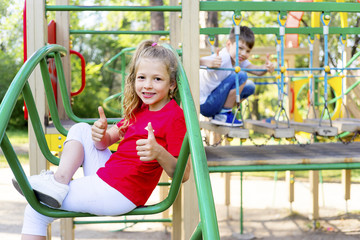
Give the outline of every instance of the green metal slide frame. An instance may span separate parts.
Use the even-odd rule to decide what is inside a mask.
[[[0,105],[0,145],[12,171],[22,190],[27,201],[36,211],[47,216],[58,218],[68,218],[96,216],[85,213],[71,212],[50,208],[40,203],[37,199],[27,179],[23,169],[13,148],[6,134],[6,129],[17,99],[22,93],[28,109],[30,118],[36,137],[37,141],[42,153],[46,159],[52,163],[57,165],[59,161],[50,151],[46,142],[44,131],[42,127],[28,79],[31,74],[38,65],[40,65],[43,81],[50,112],[54,125],[60,133],[66,135],[67,131],[61,124],[57,111],[54,94],[53,93],[47,66],[47,59],[51,57],[55,59],[62,97],[65,107],[70,107],[69,96],[67,92],[61,60],[61,55],[66,55],[66,49],[59,45],[47,45],[35,52],[23,65],[13,80],[6,93]],[[200,222],[191,239],[220,239],[214,203],[206,157],[195,107],[186,75],[181,62],[178,57],[179,68],[178,75],[178,86],[183,110],[187,128],[187,132],[182,145],[176,168],[167,198],[156,204],[138,208],[124,215],[144,215],[155,214],[166,210],[172,205],[179,191],[186,164],[190,154],[197,192],[200,215]],[[84,120],[73,116],[75,120],[80,122]],[[67,114],[72,113],[71,108],[66,110]],[[177,54],[169,45],[165,46]]]

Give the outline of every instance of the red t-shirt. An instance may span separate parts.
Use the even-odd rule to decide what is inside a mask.
[[[172,100],[159,111],[149,111],[148,106],[144,105],[135,115],[135,119],[130,124],[125,133],[124,137],[120,143],[116,152],[114,152],[104,166],[97,171],[98,176],[109,185],[116,189],[136,205],[140,206],[145,204],[158,182],[163,170],[159,163],[155,160],[149,161],[140,161],[139,157],[136,150],[136,141],[140,139],[147,139],[149,133],[145,128],[151,121],[157,143],[164,147],[167,151],[175,157],[178,157],[184,136],[186,132],[186,128],[183,111],[174,100]],[[116,125],[121,127],[122,120]]]

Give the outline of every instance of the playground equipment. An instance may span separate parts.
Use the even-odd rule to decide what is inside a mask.
[[[66,135],[66,131],[59,121],[59,117],[56,110],[54,94],[51,90],[50,76],[46,64],[46,59],[54,56],[60,82],[65,82],[63,74],[60,55],[66,54],[66,50],[62,47],[58,45],[48,45],[38,50],[23,66],[15,77],[4,98],[0,106],[0,114],[1,118],[0,125],[1,147],[8,162],[29,204],[37,211],[45,215],[53,217],[76,217],[93,216],[93,215],[82,213],[68,212],[50,208],[41,204],[36,198],[5,132],[13,109],[15,100],[22,91],[26,103],[28,107],[31,121],[33,125],[42,154],[53,164],[58,164],[59,159],[50,153],[48,148],[42,128],[37,110],[28,82],[28,78],[38,64],[42,72],[44,86],[46,90],[49,107],[55,125],[58,130]],[[216,239],[219,234],[216,219],[215,207],[213,200],[208,171],[203,166],[206,162],[205,152],[203,147],[197,118],[194,114],[196,111],[190,92],[185,73],[179,60],[179,67],[180,69],[178,83],[182,105],[184,110],[185,120],[187,124],[187,133],[178,159],[178,163],[170,189],[168,197],[161,203],[136,209],[125,215],[139,215],[154,214],[165,210],[172,205],[180,188],[182,178],[188,157],[190,152],[192,156],[195,175],[199,177],[197,180],[199,196],[203,205],[200,211],[203,215],[203,221],[196,232],[195,236],[201,234],[207,239]],[[68,99],[69,97],[66,93],[66,89],[62,89],[62,99]],[[60,87],[66,87],[62,83]]]
[[[284,25],[287,19],[286,14],[293,6],[289,5],[279,10],[278,19],[279,25],[280,27],[277,33],[272,31],[276,36],[278,44],[277,50],[278,54],[278,75],[275,77],[280,80],[278,84],[279,86],[279,109],[275,116],[276,125],[275,129],[277,129],[278,125],[287,125],[290,127],[295,127],[297,131],[303,131],[313,133],[324,136],[334,136],[338,133],[336,128],[332,127],[331,118],[329,127],[327,124],[322,124],[322,120],[330,114],[327,106],[328,104],[328,85],[330,85],[334,90],[337,96],[337,107],[334,114],[330,115],[336,115],[340,110],[339,106],[343,102],[339,100],[339,92],[342,92],[341,96],[344,97],[344,91],[337,82],[338,78],[332,78],[331,83],[329,75],[330,70],[342,70],[347,68],[330,68],[328,65],[328,59],[325,53],[325,67],[321,68],[316,68],[311,65],[308,69],[288,68],[284,67],[284,43],[283,38],[285,33],[308,34],[313,39],[314,31],[312,29],[304,28],[297,31],[292,31],[296,29],[288,28],[285,29]],[[284,83],[285,73],[289,71],[298,71],[300,70],[310,70],[310,72],[322,70],[324,72],[323,83],[324,81],[323,109],[319,121],[319,126],[314,127],[309,124],[300,124],[292,122],[289,125],[289,121],[283,123],[277,122],[282,112],[287,120],[287,113],[282,103],[284,100]],[[323,10],[321,18],[323,24],[324,44],[324,51],[327,53],[328,47],[328,36],[331,31],[329,27],[330,20],[330,10],[328,11]],[[245,128],[254,129],[265,134],[277,136],[274,132],[268,130],[273,127],[269,125],[259,127],[251,125],[256,122],[245,120]],[[264,9],[262,4],[248,2],[239,4],[239,9],[246,11],[254,11],[254,5]],[[299,3],[298,6],[301,10],[304,5],[305,11],[321,11],[315,8],[322,4]],[[220,30],[207,28],[202,31],[212,37],[216,33],[223,34],[225,29]],[[343,24],[346,19],[346,13],[342,12],[340,15],[344,32],[351,33],[346,31],[347,30],[347,24]],[[269,34],[269,30],[253,28],[253,31],[258,34]],[[291,89],[296,95],[303,86],[299,84],[296,84],[295,93],[293,88]],[[313,85],[312,77],[309,77],[310,86],[310,91],[312,91]],[[290,134],[283,134],[276,137],[294,137]],[[234,10],[234,16],[239,16],[239,10]],[[310,92],[310,100],[313,100],[313,92]],[[214,8],[214,2],[208,5]],[[312,7],[315,6],[314,10],[311,10],[307,7]],[[293,101],[291,110],[293,111],[294,105]],[[328,7],[327,2],[322,5]],[[236,71],[236,67],[234,67],[233,71]],[[268,7],[275,6],[270,4]],[[296,115],[298,121],[299,115]],[[246,71],[248,69],[240,69]],[[268,8],[266,11],[271,11]],[[227,6],[223,8],[228,9]]]
[[[56,11],[55,15],[57,28],[57,44],[63,45],[69,53],[69,38],[70,34],[86,33],[81,31],[73,30],[69,28],[69,11],[137,11],[141,12],[146,11],[170,11],[171,32],[167,31],[160,31],[156,34],[163,35],[170,34],[171,42],[173,46],[177,46],[180,41],[180,20],[185,28],[191,31],[195,29],[193,23],[194,22],[193,15],[189,15],[190,10],[195,9],[192,2],[183,2],[182,6],[176,6],[179,2],[172,0],[170,1],[173,6],[148,7],[116,6],[104,6],[90,7],[68,6],[69,0],[57,0],[55,5],[50,6],[43,2],[37,2],[27,1],[27,36],[28,41],[27,52],[30,55],[45,45],[46,37],[46,15],[45,11]],[[197,197],[194,180],[196,180],[193,176],[190,180],[191,184],[185,184],[184,189],[187,193],[184,197],[185,206],[192,206],[191,208],[185,207],[183,214],[181,208],[181,203],[175,202],[177,211],[174,210],[173,221],[173,230],[175,238],[180,238],[183,233],[186,239],[190,238],[199,221],[196,217],[186,218],[190,216],[198,216],[199,210],[194,208],[194,201]],[[45,100],[45,91],[42,83],[40,71],[36,68],[29,79],[29,84],[34,94],[35,101],[40,118],[41,125],[44,130],[46,135],[51,135],[58,134],[58,131],[49,127],[42,116],[46,115]],[[30,150],[29,154],[30,162],[30,174],[36,174],[42,169],[46,168],[46,161],[37,145],[36,137],[32,129],[32,123],[29,121],[29,126]],[[188,59],[184,65],[187,72],[188,76],[195,76],[195,71],[189,70],[190,66],[198,64],[190,55],[190,50],[193,46],[197,35],[192,39],[186,38],[182,41],[184,52],[183,58]],[[67,89],[70,89],[70,67],[68,55],[62,57],[63,67]],[[88,34],[149,34],[154,31],[139,32],[131,31],[111,31],[107,32],[89,31]],[[66,239],[72,239],[71,234],[73,227],[70,219],[64,219],[61,224],[66,226]],[[58,108],[59,117],[62,124],[68,117],[61,99]],[[182,213],[187,221],[184,221],[184,231],[178,230],[181,226]],[[178,18],[177,14],[172,14],[183,10],[183,21]],[[61,147],[61,140],[52,139]],[[34,31],[35,28],[45,31]],[[191,52],[196,54],[196,50]]]
[[[340,3],[298,3],[296,2],[271,2],[223,2],[219,4],[212,2],[200,2],[200,9],[204,11],[232,11],[239,16],[239,11],[268,11],[278,13],[279,28],[252,28],[255,34],[272,34],[276,36],[278,61],[277,75],[279,96],[279,109],[275,117],[275,122],[282,111],[285,115],[290,111],[283,108],[284,92],[284,79],[289,71],[300,71],[293,66],[287,68],[284,64],[284,44],[283,37],[287,34],[305,34],[311,36],[315,34],[324,34],[325,57],[328,50],[328,42],[327,38],[329,34],[358,34],[356,29],[354,33],[342,22],[347,20],[347,12],[359,11],[359,6],[355,4],[348,5]],[[306,145],[298,144],[274,146],[264,146],[260,148],[254,148],[253,146],[219,146],[217,141],[217,147],[206,147],[209,168],[210,172],[240,172],[242,179],[242,173],[249,171],[308,170],[335,169],[346,169],[358,168],[357,164],[347,165],[346,155],[352,150],[341,143],[326,144],[322,143]],[[336,70],[342,70],[347,68],[329,68],[327,56],[323,68],[315,67],[311,64],[306,70],[323,72],[323,110],[319,119],[314,119],[310,122],[300,123],[292,121],[279,121],[276,125],[250,120],[244,120],[246,130],[250,129],[271,137],[282,138],[290,137],[295,138],[289,132],[281,133],[278,126],[292,128],[296,131],[308,132],[315,136],[332,137],[336,136],[340,141],[342,131],[335,126],[333,121],[326,119],[327,115],[335,115],[341,110],[337,107],[342,104],[339,95],[344,96],[338,77],[330,79],[329,74],[331,69]],[[323,24],[322,28],[312,23],[312,28],[284,28],[288,13],[293,11],[298,12],[312,12],[312,22],[321,19]],[[213,126],[206,122],[201,122],[199,126],[223,136],[225,140],[229,137],[240,135],[239,129]],[[317,171],[312,171],[312,180],[311,187],[313,191],[313,219],[318,219],[317,193],[318,175]],[[315,85],[312,76],[308,80],[294,81],[292,91],[288,91],[289,100],[294,99],[305,84],[311,83],[311,90]],[[338,101],[334,114],[329,113],[328,105],[328,84],[333,88],[337,97],[331,101]],[[229,28],[216,29],[212,28],[202,28],[199,33],[213,37],[217,34],[229,34]],[[341,12],[342,28],[330,27],[330,12]],[[327,154],[327,148],[336,149],[336,159]],[[349,192],[345,192],[345,200],[349,199]],[[242,210],[240,232],[243,233],[242,218]],[[356,134],[358,129],[354,127],[352,132]],[[355,152],[358,145],[352,144]],[[356,119],[352,119],[352,124],[356,125]],[[351,155],[352,162],[357,155]],[[314,99],[314,95],[310,95],[310,99]],[[349,9],[354,6],[357,10]],[[313,150],[314,157],[310,157]],[[297,155],[301,160],[297,162]],[[320,153],[317,157],[314,153]],[[349,180],[349,174],[345,177]],[[350,173],[347,169],[346,175]],[[230,143],[225,141],[225,145]]]
[[[103,11],[107,10],[124,11],[148,11],[152,10],[161,11],[166,10],[178,12],[182,10],[182,17],[181,21],[183,32],[182,40],[179,40],[179,32],[172,30],[169,34],[166,30],[159,35],[176,34],[169,37],[172,41],[176,38],[175,45],[182,41],[183,51],[183,65],[188,77],[194,99],[194,105],[198,107],[198,77],[199,63],[198,58],[194,57],[199,55],[198,34],[227,34],[229,29],[214,30],[210,29],[199,29],[198,25],[193,23],[199,20],[199,11],[267,11],[281,13],[280,18],[286,16],[288,11],[321,12],[360,12],[360,6],[355,3],[336,3],[330,2],[322,3],[270,2],[212,2],[183,0],[181,6],[152,7],[110,6],[83,7],[75,6],[66,6],[67,0],[59,0],[58,6],[46,6],[43,2],[39,3],[28,2],[32,7],[27,9],[30,11],[29,22],[38,29],[45,29],[44,24],[45,15],[44,11],[60,11],[60,20],[56,22],[62,34],[58,36],[62,39],[56,42],[68,48],[70,34],[86,33],[91,34],[145,34],[149,32],[117,31],[92,31],[70,30],[68,18],[64,17],[68,11]],[[300,155],[302,161],[293,161],[288,158],[283,158],[285,162],[266,162],[258,155],[254,155],[251,162],[242,162],[242,152],[248,148],[237,147],[236,152],[231,149],[226,149],[221,146],[215,149],[206,148],[208,163],[203,160],[207,158],[201,153],[202,145],[198,155],[192,152],[195,183],[185,185],[186,198],[184,210],[184,218],[185,238],[189,239],[190,232],[197,226],[193,239],[198,238],[202,235],[206,239],[218,238],[216,219],[207,209],[214,209],[208,201],[203,202],[203,196],[211,196],[208,186],[204,189],[200,188],[203,175],[208,180],[207,163],[211,172],[233,172],[264,171],[314,169],[346,169],[359,168],[356,149],[360,148],[354,143],[355,149],[344,147],[346,145],[336,144],[337,148],[349,150],[346,154],[330,159],[325,156],[327,144],[317,144],[313,146],[322,153],[317,160],[308,160],[306,153],[306,147],[294,146],[295,150],[288,148],[282,150],[266,145],[264,155],[266,159],[279,158],[291,153]],[[34,93],[36,108],[39,112],[39,124],[30,123],[30,129],[37,128],[44,129],[43,118],[44,114],[45,93],[39,72],[35,68],[33,76],[28,82]],[[46,146],[43,139],[35,141],[34,135],[30,130],[30,150],[31,174],[37,173],[46,166],[42,153],[37,148],[37,144]],[[44,38],[45,34],[41,31],[34,32],[28,31],[30,42],[27,50],[31,53],[43,48],[45,44]],[[250,123],[244,127],[256,130],[262,133],[280,137],[287,136],[288,132],[277,135],[281,126],[262,124],[258,126]],[[232,129],[212,126],[208,128],[226,136],[240,137],[246,140],[249,136],[248,129]],[[323,34],[323,28],[318,27],[310,28],[286,28],[281,22],[281,33],[308,34]],[[359,34],[360,30],[356,28],[339,27],[329,27],[329,34]],[[254,34],[271,34],[280,38],[279,27],[253,28]],[[283,85],[286,74],[290,69],[281,64],[278,69],[281,83]],[[69,79],[68,56],[63,56],[64,78]],[[3,133],[4,127],[2,127],[0,133],[1,144],[8,148],[7,138]],[[223,149],[226,153],[230,152],[231,156],[225,161],[220,161],[219,155]],[[197,203],[199,204],[201,221],[199,225],[196,218],[188,216],[195,216]],[[61,121],[67,114],[59,105],[59,117]],[[18,182],[28,189],[28,196],[31,197],[31,191],[25,180]],[[195,107],[185,108],[188,115],[197,112]],[[200,138],[199,133],[196,129],[189,137]],[[278,150],[279,155],[270,154],[272,150]],[[9,150],[10,158],[16,159],[14,154]],[[316,194],[316,178],[313,184],[315,196]],[[25,83],[25,92],[30,93],[29,89]],[[48,211],[40,205],[39,211]],[[286,122],[284,129],[291,129]],[[190,124],[197,129],[198,123]],[[281,104],[280,111],[286,111]],[[34,165],[32,159],[39,159]],[[314,209],[314,219],[318,218]],[[46,128],[45,134],[51,133]],[[198,194],[194,193],[197,185]],[[191,96],[190,90],[185,93]],[[212,150],[220,152],[213,154]],[[178,3],[171,1],[174,6]],[[56,212],[55,214],[69,214]],[[244,229],[241,225],[241,234]],[[189,139],[191,147],[193,142]],[[54,158],[46,155],[46,158]],[[144,208],[136,211],[144,211]]]

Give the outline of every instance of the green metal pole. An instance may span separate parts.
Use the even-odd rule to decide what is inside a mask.
[[[119,35],[121,34],[126,35],[124,34],[131,35],[168,35],[171,33],[168,31],[130,31],[106,30],[102,31],[98,30],[70,30],[69,33],[72,34],[104,34],[108,35],[109,34],[114,34]]]
[[[346,169],[356,169],[360,168],[360,162],[344,163],[320,164],[285,164],[273,165],[275,164],[267,165],[247,165],[225,166],[209,166],[208,168],[210,173],[219,172],[246,172],[277,171],[281,171],[292,170],[296,171],[303,170],[323,170]]]
[[[179,12],[183,9],[182,8],[181,6],[81,6],[59,5],[46,5],[45,10],[48,11],[164,11],[175,12]]]
[[[203,239],[202,236],[203,238],[202,233],[202,228],[201,223],[200,221],[196,228],[191,237],[190,240],[199,240]]]
[[[240,234],[243,234],[243,172],[240,172]]]
[[[77,225],[92,224],[97,224],[112,223],[110,224],[117,223],[147,223],[156,222],[161,223],[168,222],[172,222],[172,220],[168,218],[163,218],[165,219],[136,219],[118,220],[106,220],[88,221],[74,221],[73,223]]]
[[[260,2],[248,1],[200,1],[200,11],[233,11],[237,10],[244,11],[273,11],[277,12],[284,11],[293,11],[316,12],[321,12],[325,11],[332,12],[360,12],[360,5],[357,3],[349,3],[327,2],[311,2],[307,3],[289,2],[274,2],[264,1]]]

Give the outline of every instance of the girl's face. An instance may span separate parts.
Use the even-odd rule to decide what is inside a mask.
[[[157,111],[163,108],[170,100],[169,91],[175,89],[175,83],[170,83],[170,77],[166,68],[165,64],[160,60],[156,59],[142,58],[139,63],[136,74],[135,85],[135,89],[137,94],[143,102],[149,106],[149,111]]]
[[[245,42],[241,40],[239,40],[238,43],[238,58],[239,64],[244,61],[248,59],[250,55],[251,49],[247,46]],[[236,61],[236,42],[234,42],[232,43],[229,39],[226,44],[226,47],[231,57],[232,64],[235,65]]]

